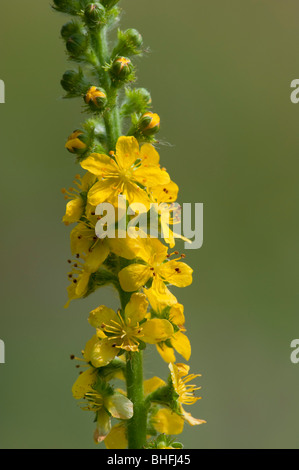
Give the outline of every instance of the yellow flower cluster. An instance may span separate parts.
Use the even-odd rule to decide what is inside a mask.
[[[187,384],[197,375],[188,375],[189,367],[183,364],[175,364],[176,358],[175,351],[188,361],[191,355],[191,345],[186,335],[184,309],[170,290],[168,286],[185,287],[192,283],[192,269],[183,261],[184,255],[179,256],[178,252],[169,253],[169,248],[157,238],[124,235],[119,236],[116,228],[115,238],[101,238],[96,237],[95,226],[102,218],[96,215],[98,204],[108,202],[118,209],[120,195],[125,196],[129,204],[142,203],[148,211],[152,203],[162,203],[165,210],[177,199],[178,188],[164,168],[160,168],[159,155],[153,145],[146,143],[140,147],[136,137],[122,137],[117,140],[116,151],[108,155],[93,153],[81,162],[81,167],[87,171],[82,178],[77,176],[75,182],[77,189],[63,190],[68,202],[63,221],[66,225],[76,223],[71,233],[71,249],[74,259],[69,276],[68,301],[86,296],[97,288],[110,282],[128,299],[123,308],[116,311],[102,305],[90,312],[89,323],[95,330],[95,335],[87,342],[83,355],[88,370],[79,376],[73,388],[73,394],[76,399],[85,400],[83,409],[95,411],[97,420],[95,442],[105,440],[106,448],[127,448],[126,420],[131,420],[135,408],[124,391],[115,392],[108,382],[113,379],[125,379],[124,368],[114,368],[115,361],[122,362],[124,353],[131,354],[144,349],[147,344],[155,345],[162,358],[169,364],[170,380],[168,384],[156,377],[144,382],[144,399],[156,404],[150,414],[150,421],[154,431],[169,434],[181,434],[185,421],[194,426],[205,422],[194,418],[184,410],[183,405],[191,405],[199,399],[194,397],[195,386]],[[167,403],[158,397],[167,388],[173,400]],[[176,235],[169,229],[170,235],[163,239],[173,248]],[[163,236],[163,211],[159,215],[159,229]],[[122,420],[111,429],[111,417]],[[72,135],[70,146],[75,144],[77,135]],[[109,374],[102,374],[109,368]]]

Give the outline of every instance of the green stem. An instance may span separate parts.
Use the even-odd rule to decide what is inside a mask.
[[[108,145],[108,151],[115,150],[116,143],[121,134],[120,113],[118,103],[117,89],[112,85],[108,72],[103,67],[109,60],[109,54],[106,27],[102,27],[99,31],[90,30],[92,47],[99,60],[100,65],[96,68],[101,84],[107,93],[109,106],[103,116],[106,129]]]
[[[140,352],[131,352],[127,353],[126,369],[127,395],[132,402],[134,409],[134,415],[128,422],[128,449],[142,449],[146,442],[147,418],[147,408],[144,397],[143,378],[143,354],[141,350]],[[109,54],[105,26],[99,31],[95,32],[91,32],[92,46],[95,53],[99,60],[99,67],[97,67],[97,71],[100,81],[108,96],[109,107],[104,114],[104,120],[106,129],[108,145],[108,150],[114,150],[118,139],[121,134],[121,128],[120,113],[118,103],[118,90],[111,82],[108,72],[104,70],[103,66],[109,61]],[[125,292],[118,286],[122,309],[124,310],[131,297],[131,293]]]
[[[128,449],[142,449],[146,441],[147,419],[147,408],[144,400],[143,377],[143,353],[141,352],[127,353],[126,379],[127,381],[127,395],[134,405],[134,415],[128,422],[127,428],[128,438]]]
[[[147,420],[147,416],[149,405],[150,404],[145,402],[143,380],[144,382],[143,371],[143,352],[128,352],[126,355],[126,374],[127,396],[133,404],[134,415],[128,422],[127,426],[128,448],[131,449],[142,449],[146,442]],[[118,290],[123,311],[124,311],[126,306],[130,299],[132,293],[128,293],[122,290],[120,286]]]

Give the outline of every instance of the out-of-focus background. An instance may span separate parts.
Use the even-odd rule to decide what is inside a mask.
[[[298,418],[299,366],[290,362],[290,341],[299,336],[299,298],[298,291],[299,257],[298,244],[299,107],[290,102],[290,82],[299,76],[299,6],[296,0],[229,0],[162,0],[122,0],[124,11],[121,26],[138,28],[152,52],[144,59],[138,61],[138,84],[151,90],[155,110],[162,118],[161,140],[170,144],[160,147],[162,161],[180,187],[180,202],[204,202],[204,245],[200,250],[188,252],[187,261],[195,270],[193,286],[175,292],[185,306],[188,332],[193,348],[191,361],[192,371],[201,373],[202,399],[189,410],[194,416],[207,420],[208,424],[197,428],[186,425],[182,439],[186,448],[298,448]],[[0,365],[0,448],[94,448],[92,415],[80,410],[70,394],[77,373],[68,355],[79,353],[93,332],[87,321],[88,311],[100,304],[117,307],[117,297],[110,289],[99,291],[87,300],[74,302],[65,310],[69,246],[68,231],[61,223],[65,205],[59,189],[70,185],[78,170],[71,155],[64,150],[65,139],[83,120],[80,100],[61,100],[60,78],[68,65],[59,31],[67,18],[52,11],[48,0],[18,0],[0,3],[0,78],[6,83],[6,104],[0,104],[1,198],[1,293],[0,336],[6,347],[6,365]],[[152,348],[146,357],[146,375],[159,374],[166,379],[168,369]]]

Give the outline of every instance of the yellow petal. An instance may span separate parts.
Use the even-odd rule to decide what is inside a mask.
[[[97,368],[102,367],[108,364],[114,359],[117,354],[118,350],[113,346],[113,341],[104,339],[102,340],[98,340],[98,341],[94,346],[91,352],[91,362],[93,366]]]
[[[83,271],[79,277],[76,285],[76,289],[75,292],[77,297],[81,297],[85,295],[87,291],[89,282],[90,276],[91,273]]]
[[[154,198],[157,202],[158,204],[171,202],[169,203],[176,202],[177,198],[179,189],[177,185],[174,182],[170,181],[171,182],[165,185],[159,185],[152,188],[151,187],[151,192]]]
[[[125,396],[121,394],[115,394],[106,399],[104,403],[104,404],[106,408],[111,414],[114,418],[121,419],[128,419],[132,418],[133,414],[133,403]]]
[[[173,328],[171,324],[168,320],[160,319],[156,319],[149,320],[144,324],[142,326],[142,340],[150,344],[155,344],[166,340],[172,336],[174,332]]]
[[[170,297],[166,296],[166,298],[159,295],[157,295],[157,292],[151,288],[149,289],[144,289],[144,292],[148,299],[150,303],[153,310],[157,313],[161,313],[162,310],[166,307],[177,303],[177,299],[171,294],[169,290],[168,293],[170,293]],[[163,290],[165,296],[165,289],[164,291]]]
[[[71,243],[71,251],[73,255],[78,254],[88,253],[88,251],[92,244],[93,243],[91,234],[93,234],[91,230],[86,228],[84,224],[80,223],[72,230],[72,231],[70,235]]]
[[[147,312],[148,302],[145,295],[140,293],[137,293],[132,295],[125,309],[125,319],[126,323],[131,325],[135,325],[139,322],[144,319]]]
[[[107,241],[105,240],[98,240],[95,246],[94,246],[86,257],[84,266],[85,270],[91,273],[95,273],[104,262],[108,256],[110,252],[109,246]]]
[[[179,332],[175,333],[171,340],[171,342],[173,346],[179,354],[183,356],[185,360],[189,361],[191,354],[191,345],[189,340],[186,335],[185,335],[179,331]]]
[[[121,169],[126,169],[130,168],[133,164],[139,157],[139,146],[138,142],[135,137],[127,137],[123,136],[118,139],[116,147],[116,160],[118,164]]]
[[[94,184],[96,180],[96,176],[90,173],[91,172],[86,172],[82,178],[81,181],[81,191],[84,192],[88,192],[88,191],[93,184]]]
[[[148,188],[155,186],[158,184],[168,184],[170,181],[170,176],[166,171],[162,170],[159,167],[142,165],[134,172],[134,176],[137,181],[142,185]]]
[[[182,410],[183,414],[185,421],[186,421],[192,426],[204,424],[206,423],[206,421],[192,417],[192,415],[184,410],[183,408]]]
[[[99,181],[95,183],[88,193],[88,201],[91,205],[95,206],[106,201],[114,198],[117,191],[114,187],[118,185],[118,181],[119,180],[115,179],[115,184],[113,178],[107,178],[109,179]]]
[[[182,363],[177,363],[174,365],[173,363],[173,367],[176,369],[176,373],[177,373],[179,377],[183,377],[188,375],[190,370],[190,366]]]
[[[66,208],[66,212],[62,220],[66,225],[77,222],[82,217],[84,208],[84,204],[82,199],[81,197],[79,198],[75,198],[68,202]]]
[[[147,295],[148,295],[153,298],[155,303],[159,305],[161,305],[160,310],[166,306],[171,305],[177,303],[177,299],[176,298],[165,285],[163,281],[157,277],[155,277],[151,288],[147,291]]]
[[[169,348],[166,344],[162,343],[156,345],[158,351],[162,358],[166,363],[170,363],[175,362],[176,359],[175,356],[173,348]]]
[[[68,288],[67,287],[68,296],[68,300],[64,307],[64,308],[68,308],[71,301],[72,300],[74,300],[80,298],[80,296],[76,295],[76,286],[72,281]]]
[[[152,144],[147,143],[143,145],[142,146],[140,150],[140,157],[144,162],[144,163],[149,165],[152,166],[158,166],[159,164],[160,158],[159,154]]]
[[[109,239],[108,241],[110,248],[111,251],[118,256],[131,260],[135,258],[136,258],[136,251],[138,248],[138,244],[135,239],[131,238],[127,236],[126,238],[119,238]]]
[[[97,373],[96,369],[92,368],[91,368],[82,373],[78,378],[74,384],[72,388],[72,393],[75,399],[83,399],[84,395],[91,390],[97,379]]]
[[[119,273],[119,278],[122,289],[127,292],[133,292],[138,290],[147,283],[147,282],[151,277],[151,272],[150,267],[144,265],[138,264],[133,264],[123,269]]]
[[[111,429],[111,421],[110,417],[103,407],[102,409],[101,408],[97,413],[97,426],[96,430],[94,434],[94,440],[96,444],[101,443],[106,437],[109,433]]]
[[[170,261],[161,266],[159,273],[164,280],[175,286],[180,287],[185,287],[189,286],[192,282],[192,275],[193,271],[191,267],[190,267],[185,263],[180,262],[176,261]]]
[[[90,312],[89,318],[88,320],[91,326],[95,327],[93,328],[101,329],[103,325],[109,324],[111,321],[118,322],[118,317],[116,313],[111,309],[103,305],[102,305]]]
[[[95,334],[86,344],[84,351],[83,356],[87,363],[89,363],[91,360],[91,354],[94,348],[94,347],[98,341],[98,338]]]
[[[105,439],[104,443],[107,449],[127,449],[128,445],[128,441],[126,435],[126,427],[123,423],[113,426],[110,432]]]
[[[157,239],[155,238],[148,238],[147,241],[147,248],[151,254],[151,258],[153,258],[155,262],[155,263],[159,264],[164,262],[167,256],[168,252],[168,247],[166,246]]]
[[[167,223],[163,222],[163,220],[161,217],[161,229],[165,243],[167,243],[168,244],[170,248],[174,248],[175,244],[175,239],[174,234],[170,228],[169,229],[168,221]]]
[[[158,432],[167,434],[168,435],[174,435],[181,434],[183,430],[184,425],[184,421],[183,417],[176,414],[169,409],[166,408],[159,410],[153,419],[153,423],[155,428]]]
[[[154,377],[150,379],[144,381],[144,391],[145,397],[159,388],[166,385],[166,384],[163,380],[158,377]]]
[[[113,159],[106,155],[94,153],[88,157],[80,163],[82,168],[86,169],[91,173],[101,178],[107,175],[117,175],[118,171],[117,167]]]
[[[123,193],[126,197],[128,201],[129,205],[131,205],[134,203],[140,203],[144,205],[147,211],[150,207],[150,200],[146,191],[133,182],[129,182],[124,185]]]
[[[172,305],[169,315],[170,320],[175,324],[179,326],[183,326],[185,324],[184,307],[182,304],[177,303],[177,304]]]

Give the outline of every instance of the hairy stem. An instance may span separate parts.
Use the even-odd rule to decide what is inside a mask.
[[[142,449],[146,442],[147,418],[147,406],[145,405],[143,383],[143,352],[127,352],[126,363],[126,371],[127,393],[128,398],[132,401],[134,409],[134,416],[129,420],[127,429],[128,433],[128,449]],[[105,26],[96,34],[92,34],[92,46],[95,53],[99,59],[100,66],[96,68],[101,83],[107,94],[109,103],[109,107],[104,115],[104,120],[106,129],[108,146],[109,151],[115,149],[116,143],[121,134],[121,130],[120,113],[118,103],[117,88],[114,87],[107,72],[104,70],[103,66],[109,59],[109,53],[106,32]],[[124,292],[120,287],[118,288],[122,309],[124,310],[131,297],[131,293]]]
[[[99,65],[96,69],[100,82],[107,94],[109,103],[109,107],[104,114],[104,121],[106,129],[108,145],[108,151],[115,150],[116,143],[121,134],[120,113],[119,111],[117,89],[113,86],[108,73],[104,68],[105,64],[109,61],[109,52],[107,38],[107,32],[106,27],[102,27],[98,32],[91,31],[91,38],[92,48],[99,60]]]
[[[145,401],[144,397],[143,376],[143,351],[137,352],[129,352],[126,356],[126,373],[127,397],[133,402],[134,415],[128,422],[127,426],[128,446],[129,449],[142,449],[146,442],[147,419],[148,405]],[[123,311],[129,301],[132,294],[123,291],[119,286],[118,290]]]
[[[127,381],[127,395],[134,405],[134,414],[127,426],[128,438],[128,449],[142,449],[146,442],[147,416],[147,408],[144,401],[143,378],[143,354],[141,350],[140,352],[127,353],[126,379]]]

